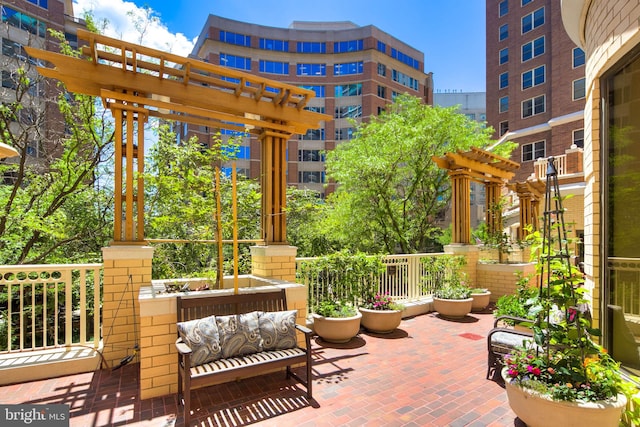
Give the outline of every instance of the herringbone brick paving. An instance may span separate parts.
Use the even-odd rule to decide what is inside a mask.
[[[308,401],[304,389],[293,380],[286,380],[281,372],[202,389],[193,393],[192,425],[215,426],[382,426],[449,426],[454,427],[507,426],[522,425],[507,405],[505,390],[497,383],[486,379],[486,334],[492,328],[493,316],[488,312],[474,313],[461,321],[446,320],[433,313],[403,320],[399,328],[390,335],[370,334],[363,331],[348,344],[328,344],[317,338],[313,343],[314,400]],[[0,402],[5,404],[18,403],[64,403],[70,406],[71,426],[116,426],[127,425],[168,427],[182,424],[181,408],[175,395],[141,401],[138,396],[138,365],[133,363],[113,372],[108,370],[0,387]]]

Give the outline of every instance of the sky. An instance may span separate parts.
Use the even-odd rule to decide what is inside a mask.
[[[287,28],[294,21],[350,21],[359,26],[373,25],[424,53],[425,61],[425,72],[433,72],[435,92],[485,92],[485,0],[325,0],[321,1],[301,0],[136,0],[132,1],[114,0],[74,0],[74,14],[80,18],[86,10],[100,21],[105,20],[109,25],[103,30],[106,35],[184,56],[189,54],[209,14],[255,24],[283,28]],[[141,41],[140,32],[136,31],[134,15],[140,17],[144,6],[150,7],[159,21],[147,28]]]

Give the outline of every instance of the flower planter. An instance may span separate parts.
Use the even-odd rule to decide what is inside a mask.
[[[483,291],[485,292],[472,293],[471,298],[473,299],[472,308],[472,312],[478,312],[482,311],[489,305],[490,301],[491,292],[487,290]]]
[[[504,368],[501,375],[505,381],[505,387],[510,407],[518,417],[522,421],[529,427],[545,427],[552,426],[575,427],[617,427],[627,400],[623,394],[619,394],[616,400],[611,399],[602,401],[591,402],[557,401],[528,389],[512,383]]]
[[[472,298],[462,299],[443,299],[435,297],[433,298],[434,304],[434,310],[438,312],[441,316],[454,319],[463,318],[471,312],[472,308],[473,300]]]
[[[355,316],[342,318],[334,317],[326,317],[316,314],[312,314],[312,316],[314,323],[313,327],[316,334],[326,341],[333,343],[344,343],[348,342],[357,335],[360,329],[360,323],[362,315],[359,311]]]
[[[383,334],[390,333],[392,332],[400,325],[402,317],[402,310],[376,310],[363,308],[359,308],[359,310],[362,315],[361,322],[361,326],[371,332]]]

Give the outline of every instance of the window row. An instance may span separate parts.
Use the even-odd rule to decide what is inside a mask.
[[[544,113],[546,110],[546,97],[545,94],[525,100],[521,104],[522,118],[527,118],[536,115]],[[504,113],[509,111],[509,96],[504,96],[499,99],[499,113]]]
[[[39,20],[27,14],[15,10],[6,5],[2,5],[2,22],[14,27],[24,30],[34,35],[41,37],[46,37],[46,27],[45,22]]]
[[[508,0],[501,0],[498,5],[498,11],[499,17],[505,16],[509,11],[509,7]],[[521,0],[521,6],[524,6],[532,2],[534,0]]]
[[[522,102],[522,119],[545,112],[545,95],[541,95],[536,97],[528,99]],[[544,66],[541,66],[522,74],[522,84],[524,89],[544,83]],[[572,82],[572,100],[575,101],[585,98],[586,94],[586,78],[580,78]],[[509,96],[499,97],[499,113],[504,113],[509,111]],[[501,77],[505,74],[504,72]]]
[[[251,71],[251,58],[228,54],[224,53],[220,53],[219,64],[228,67],[247,71]],[[289,75],[289,63],[285,62],[264,60],[259,60],[259,72],[283,75]],[[296,72],[298,76],[326,76],[326,64],[319,64],[303,63],[301,64],[296,64]],[[333,75],[350,75],[363,73],[363,61],[353,61],[355,62],[342,63],[333,65]]]
[[[298,150],[298,162],[319,162],[317,161],[325,162],[325,155],[323,150],[310,150],[304,149],[302,150]]]
[[[325,183],[325,171],[298,171],[298,181],[301,183]]]
[[[322,129],[312,129],[308,130],[305,134],[299,135],[299,140],[304,141],[325,141],[325,129],[321,128]],[[349,140],[353,138],[355,129],[351,127],[344,127],[342,128],[335,128],[335,140]],[[315,158],[315,155],[313,160],[308,159],[305,161],[324,161],[324,154],[319,159],[319,160]],[[347,115],[351,111],[357,111],[356,106],[352,106],[352,110],[345,109]],[[336,107],[337,113],[342,113],[342,109],[340,112]],[[300,157],[300,150],[299,153],[299,161],[303,161]],[[310,150],[313,151],[318,151],[316,150]]]
[[[533,161],[547,157],[546,150],[546,141],[542,140],[527,144],[522,144],[521,155],[521,162]],[[572,131],[572,145],[582,148],[584,145],[584,129],[577,129]],[[501,130],[502,128],[502,122],[501,124]]]
[[[412,89],[417,91],[419,88],[419,81],[416,79],[396,70],[392,70],[392,80]]]
[[[545,36],[540,37],[535,39],[522,45],[521,50],[521,61],[526,62],[532,59],[542,55],[545,53]],[[506,64],[509,60],[509,48],[507,47],[499,50],[499,64],[501,65]]]
[[[521,34],[525,34],[545,24],[544,7],[543,7],[529,14],[522,17],[521,24]],[[506,40],[509,36],[509,24],[505,23],[498,28],[499,36],[499,41]]]
[[[220,30],[219,34],[219,38],[221,42],[243,46],[247,47],[251,47],[251,36],[228,31]],[[276,39],[264,38],[259,38],[259,48],[265,50],[269,50],[289,52],[289,41]],[[357,51],[362,51],[364,47],[362,38],[357,40],[339,41],[334,43],[334,53],[343,53]],[[326,53],[326,42],[296,42],[296,53]]]
[[[33,65],[42,66],[43,62],[39,60],[28,55],[21,44],[5,38],[2,38],[2,53],[3,55],[23,61],[27,61]]]
[[[416,59],[392,47],[391,52],[391,57],[398,60],[403,63],[404,63],[409,66],[416,69],[419,69],[419,61]]]

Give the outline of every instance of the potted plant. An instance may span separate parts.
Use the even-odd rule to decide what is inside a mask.
[[[308,260],[301,263],[299,271],[300,277],[306,277],[308,281],[309,299],[312,312],[313,328],[320,337],[329,342],[347,342],[359,333],[360,321],[362,315],[356,308],[362,300],[364,295],[368,295],[371,289],[377,288],[379,274],[385,269],[380,257],[367,255],[361,252],[352,252],[345,250]]]
[[[358,308],[362,315],[361,324],[367,331],[384,334],[393,332],[400,324],[402,319],[402,313],[404,306],[393,301],[389,293],[377,293],[370,297]]]
[[[533,254],[537,256],[536,272],[539,279],[538,297],[528,312],[535,316],[533,328],[534,340],[505,356],[505,367],[502,372],[509,403],[515,414],[530,427],[558,425],[574,425],[584,427],[596,427],[618,426],[628,396],[634,393],[635,387],[624,381],[619,369],[619,364],[599,345],[591,337],[599,332],[591,327],[586,289],[583,285],[583,275],[570,261],[567,236],[564,225],[562,201],[556,181],[552,188],[548,180],[557,178],[551,157],[547,172],[547,191],[545,202],[543,235],[538,230],[528,236],[534,243]]]
[[[433,294],[434,308],[442,317],[455,319],[463,318],[471,312],[473,301],[471,297],[471,289],[463,282],[464,274],[461,270],[465,263],[465,257],[449,255],[425,258],[423,261],[426,274],[425,279],[429,277],[436,279],[437,286]]]
[[[490,303],[491,291],[485,288],[472,288],[471,291],[471,298],[473,299],[472,306],[472,312],[480,312],[486,309]]]
[[[531,331],[531,327],[534,319],[529,315],[529,309],[537,302],[538,291],[537,287],[530,285],[531,276],[523,276],[522,272],[518,272],[518,279],[516,285],[516,290],[515,294],[507,294],[500,297],[497,301],[493,314],[497,319],[502,318],[501,321],[508,325],[512,325],[516,329],[527,331]],[[517,322],[513,319],[531,319],[531,322]]]

